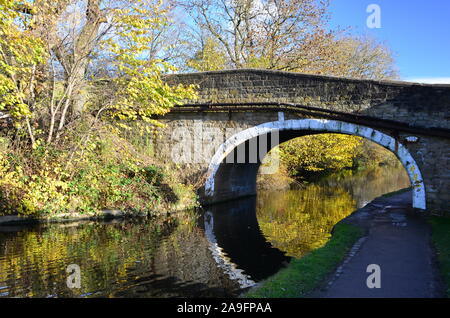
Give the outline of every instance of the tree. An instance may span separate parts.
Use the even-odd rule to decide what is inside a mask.
[[[13,135],[10,130],[1,130],[2,150],[0,154],[0,210],[6,213],[33,214],[67,212],[93,213],[112,206],[122,209],[144,209],[157,203],[168,204],[174,200],[173,193],[165,196],[151,169],[149,156],[140,152],[118,133],[134,123],[146,123],[140,126],[152,130],[160,123],[153,116],[167,113],[171,107],[187,98],[191,99],[195,96],[194,87],[181,85],[172,87],[162,80],[162,74],[175,70],[158,50],[162,47],[159,36],[168,25],[167,8],[158,0],[38,0],[32,1],[0,0],[0,116],[11,120],[17,129]],[[100,73],[91,71],[94,59],[97,66],[102,64],[107,70],[107,78],[93,77]]]
[[[368,36],[351,36],[345,29],[329,30],[326,25],[329,20],[328,9],[329,1],[305,0],[288,0],[284,1],[272,0],[199,0],[191,1],[179,0],[178,5],[185,9],[192,19],[189,34],[196,41],[194,47],[202,47],[190,54],[194,58],[186,59],[189,67],[199,70],[190,63],[209,50],[226,59],[222,66],[229,68],[242,68],[249,67],[292,71],[306,73],[373,79],[383,79],[398,77],[391,51],[383,44]],[[204,63],[202,70],[208,70],[208,63]],[[212,65],[209,70],[217,69],[217,65]],[[210,46],[205,52],[206,45]]]
[[[224,54],[220,49],[219,44],[212,38],[209,37],[205,39],[205,42],[200,50],[196,52],[193,58],[187,61],[187,65],[197,71],[209,71],[222,70],[226,68],[226,58]]]
[[[167,25],[167,9],[159,0],[138,0],[134,1],[120,0],[37,0],[28,2],[5,0],[0,3],[2,13],[0,25],[2,36],[0,44],[2,53],[0,64],[0,91],[2,95],[0,110],[5,110],[18,127],[24,122],[32,144],[36,143],[36,132],[49,143],[59,139],[67,126],[78,121],[88,106],[89,114],[93,111],[124,120],[143,119],[152,124],[156,124],[151,115],[165,113],[175,104],[188,97],[193,97],[193,87],[171,87],[161,81],[161,74],[174,69],[169,63],[157,58],[155,43],[159,30]],[[104,57],[106,67],[112,70],[113,76],[112,80],[115,94],[111,94],[101,107],[91,105],[89,91],[92,87],[92,82],[87,79],[88,70],[94,57]]]
[[[386,45],[369,36],[353,36],[341,34],[333,38],[313,45],[319,47],[321,54],[317,54],[313,51],[308,53],[305,60],[309,61],[301,67],[292,70],[305,73],[350,77],[362,79],[374,79],[378,80],[399,78],[392,52]]]
[[[19,11],[17,1],[8,0],[0,1],[0,66],[0,111],[6,112],[2,118],[11,118],[15,119],[15,124],[18,129],[24,124],[33,144],[35,141],[31,123],[32,112],[36,104],[35,92],[37,67],[41,62],[45,60],[45,49],[44,44],[31,30],[31,21],[25,19]]]
[[[350,136],[339,134],[322,134],[302,137],[288,142],[281,146],[280,156],[282,161],[287,168],[290,175],[295,176],[303,176],[306,174],[321,172],[331,172],[347,168],[352,168],[355,160],[358,154],[357,148],[361,143],[362,138],[354,136]]]
[[[282,162],[286,165],[290,176],[305,176],[306,174],[337,171],[346,168],[353,168],[360,163],[366,166],[371,166],[370,161],[377,164],[384,161],[393,163],[395,159],[385,150],[373,143],[363,138],[352,136],[332,134],[322,134],[293,139],[280,146]],[[342,76],[365,79],[374,79],[379,80],[397,78],[398,74],[394,65],[392,54],[386,46],[369,37],[353,37],[348,36],[335,39],[328,43],[317,43],[323,47],[322,52],[331,52],[323,58],[317,59],[311,58],[309,63],[299,70],[306,73]]]
[[[197,0],[191,1],[179,0],[178,5],[184,8],[194,22],[191,26],[193,36],[197,38],[198,43],[204,42],[204,38],[212,38],[220,44],[220,48],[225,54],[230,65],[234,68],[255,67],[290,70],[300,67],[305,62],[301,52],[309,50],[311,44],[322,41],[332,36],[332,32],[325,32],[326,12],[328,1],[304,0],[266,0],[262,1],[252,0]]]
[[[204,45],[187,64],[195,70],[215,70],[226,67],[233,68],[251,67],[282,70],[323,75],[329,75],[367,79],[389,79],[398,77],[391,51],[387,46],[370,37],[364,36],[351,36],[344,30],[327,30],[329,1],[303,0],[288,0],[284,1],[272,0],[201,0],[189,1],[179,0],[180,5],[185,8],[192,18],[192,33],[199,43],[210,43],[208,48]],[[356,137],[341,135],[316,135],[292,140],[280,146],[283,162],[293,176],[311,171],[335,170],[352,167],[361,147],[371,147],[370,143],[365,142]],[[224,56],[224,63],[220,58],[220,63],[211,63],[215,59]]]

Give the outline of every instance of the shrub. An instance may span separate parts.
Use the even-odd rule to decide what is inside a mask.
[[[6,147],[0,154],[0,206],[3,214],[46,215],[58,213],[71,213],[92,214],[104,209],[118,209],[130,211],[148,211],[163,203],[175,203],[178,198],[165,182],[166,176],[163,169],[151,163],[149,158],[142,156],[125,140],[101,127],[96,135],[86,140],[81,137],[80,131],[75,131],[73,136],[68,136],[64,146],[57,147],[50,145],[42,144],[33,149]]]

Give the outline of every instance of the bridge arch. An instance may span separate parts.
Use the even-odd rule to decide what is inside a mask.
[[[426,197],[425,188],[421,172],[416,162],[406,147],[391,136],[369,127],[341,121],[321,119],[305,119],[283,120],[281,116],[279,121],[270,122],[264,123],[242,131],[235,134],[225,141],[218,149],[210,162],[208,169],[207,179],[205,183],[205,193],[206,197],[212,198],[216,195],[217,189],[217,182],[218,172],[226,157],[231,153],[240,145],[254,138],[264,135],[276,132],[299,131],[305,132],[305,134],[330,133],[338,133],[363,137],[382,146],[395,154],[407,172],[413,189],[413,207],[424,210],[426,209]]]

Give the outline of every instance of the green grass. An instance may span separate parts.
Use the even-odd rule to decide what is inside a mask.
[[[436,249],[439,265],[440,270],[444,281],[447,287],[446,291],[446,295],[450,298],[450,218],[434,216],[430,218],[430,222],[432,227],[432,240],[434,245]]]
[[[303,297],[318,287],[337,266],[342,262],[348,251],[353,245],[363,234],[363,230],[353,225],[343,224],[337,224],[332,238],[322,247],[309,253],[302,258],[292,260],[288,267],[282,270],[245,294],[243,297],[256,298],[288,298]]]

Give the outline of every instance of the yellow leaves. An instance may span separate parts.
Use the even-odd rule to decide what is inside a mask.
[[[21,102],[17,102],[11,106],[9,111],[10,115],[17,119],[20,119],[31,116],[32,113],[31,112],[27,104],[25,104]]]
[[[37,139],[32,145],[32,149],[35,150],[39,147],[41,147],[43,143],[43,140],[39,139]]]
[[[40,150],[33,149],[34,157],[41,157],[34,163],[28,160],[26,165],[22,163],[17,153],[13,152],[8,152],[0,153],[0,174],[3,176],[0,179],[0,191],[2,199],[10,211],[3,212],[17,213],[29,215],[38,213],[49,212],[57,212],[64,208],[67,203],[67,195],[68,183],[62,180],[62,176],[64,176],[63,169],[60,163],[56,162],[51,158],[42,157],[39,154]],[[32,170],[33,164],[39,165]]]
[[[181,86],[171,87],[162,81],[161,74],[176,70],[172,65],[157,59],[150,59],[146,58],[152,50],[155,32],[167,21],[166,11],[161,1],[150,1],[135,1],[134,5],[126,8],[114,11],[114,19],[116,27],[116,36],[103,42],[103,47],[111,52],[115,67],[120,75],[113,79],[116,88],[112,116],[115,119],[123,121],[122,126],[128,121],[142,120],[152,124],[158,123],[150,116],[166,114],[172,106],[181,103],[183,99],[190,99],[195,97],[195,91],[193,86]]]
[[[114,53],[119,55],[133,52],[135,57],[151,49],[151,44],[154,36],[152,31],[156,30],[167,22],[166,10],[163,9],[161,1],[134,1],[134,5],[123,9],[114,9],[112,13],[115,27],[116,27],[116,37],[114,40],[110,39],[106,42],[111,45],[110,49]]]
[[[147,65],[136,68],[126,67],[121,68],[128,74],[125,78],[120,78],[114,79],[118,88],[116,92],[118,98],[114,107],[116,110],[112,116],[124,121],[133,120],[143,120],[149,123],[155,123],[151,116],[155,114],[161,115],[166,113],[175,105],[181,103],[183,99],[193,99],[196,95],[194,86],[185,86],[179,85],[175,87],[171,87],[162,81],[160,77],[161,71],[169,66],[165,63],[159,63],[154,62]],[[130,55],[131,60],[134,58]]]
[[[281,152],[281,160],[288,168],[290,174],[295,175],[304,171],[310,171],[315,172],[327,170],[331,171],[338,170],[345,168],[351,168],[358,153],[357,148],[361,143],[361,137],[338,134],[323,134],[319,135],[307,136],[294,139],[285,143],[280,146]]]
[[[33,73],[35,68],[38,63],[42,62],[46,55],[46,51],[41,40],[26,30],[30,21],[20,16],[15,7],[19,2],[17,1],[2,1],[0,4],[0,31],[1,35],[0,40],[0,110],[7,110],[12,117],[16,121],[15,125],[18,126],[18,121],[31,116],[31,112],[28,106],[24,101],[29,99],[31,93],[29,87],[35,84],[36,80]]]
[[[119,123],[116,124],[118,127],[126,130],[130,130],[132,129],[128,126],[119,122]]]
[[[306,253],[323,245],[329,240],[332,227],[339,221],[350,214],[355,209],[355,202],[348,193],[348,192],[341,188],[332,188],[333,196],[330,196],[330,190],[323,186],[314,184],[300,190],[291,190],[284,192],[263,192],[258,195],[258,202],[257,215],[258,223],[265,237],[277,248],[287,253],[287,255],[295,257],[301,257]]]
[[[187,65],[192,68],[198,71],[211,71],[220,70],[226,68],[226,58],[225,54],[221,49],[218,43],[214,39],[209,37],[206,40],[203,48],[195,54],[194,58],[187,61]]]
[[[69,186],[64,182],[60,181],[44,174],[45,175],[33,175],[24,188],[26,191],[21,200],[22,210],[22,214],[33,214],[40,211],[47,211],[52,209],[51,207],[58,209],[65,204],[67,198],[62,190],[66,190]]]
[[[20,119],[31,116],[31,112],[27,104],[26,105],[23,101],[26,96],[22,91],[16,91],[13,81],[9,79],[4,76],[0,75],[0,110],[7,110],[12,117],[16,119]]]

